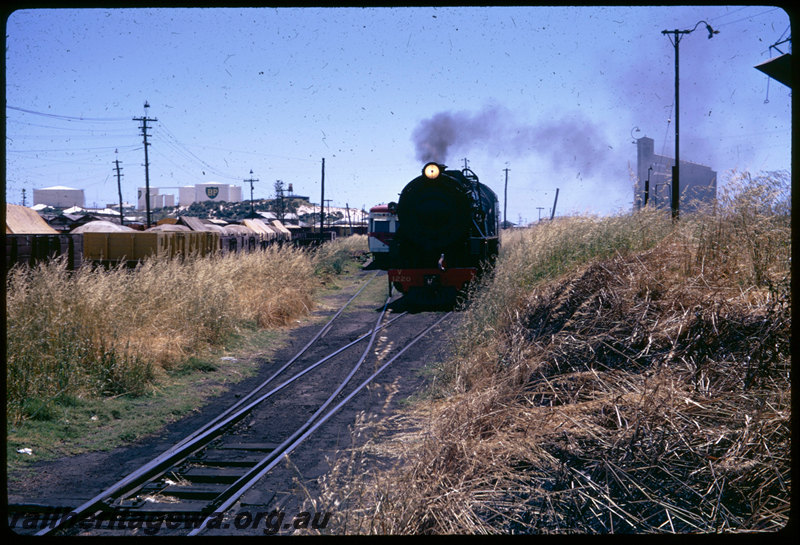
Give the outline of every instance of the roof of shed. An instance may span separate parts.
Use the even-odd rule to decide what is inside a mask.
[[[50,226],[36,211],[21,205],[6,204],[6,234],[58,234],[59,232]]]

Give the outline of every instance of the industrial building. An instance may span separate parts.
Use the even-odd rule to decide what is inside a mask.
[[[645,188],[648,187],[647,204],[653,207],[670,209],[672,190],[672,168],[675,162],[673,158],[654,153],[654,139],[646,137],[637,138],[637,175],[634,185],[634,207],[637,211],[645,205]],[[716,197],[717,173],[708,166],[680,160],[680,197],[679,210],[690,212],[697,209],[700,204],[712,204]]]
[[[85,198],[83,189],[77,189],[64,186],[53,186],[48,188],[36,189],[33,190],[34,205],[46,205],[59,208],[68,208],[74,206],[85,207]]]

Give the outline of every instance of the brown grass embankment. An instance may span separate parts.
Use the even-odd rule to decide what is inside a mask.
[[[758,178],[734,177],[713,211],[685,217],[674,227],[653,211],[606,219],[571,218],[535,227],[505,247],[492,281],[477,294],[465,315],[454,357],[439,367],[431,396],[390,421],[361,428],[362,443],[337,463],[316,503],[341,510],[338,531],[357,533],[637,533],[774,531],[787,524],[791,497],[790,440],[791,241],[788,178],[775,174]]]

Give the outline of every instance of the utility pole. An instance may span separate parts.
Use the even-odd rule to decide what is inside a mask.
[[[673,222],[677,221],[679,216],[679,198],[680,194],[679,179],[679,106],[679,44],[682,37],[694,31],[700,23],[704,23],[709,33],[708,39],[711,39],[718,31],[713,30],[711,26],[705,21],[700,20],[691,30],[663,30],[661,35],[668,35],[675,50],[675,157],[675,161],[672,171],[672,186],[671,205]]]
[[[253,183],[260,181],[257,179],[253,179],[253,172],[251,168],[250,173],[250,178],[242,181],[250,184],[250,191],[251,217],[255,217],[253,199]]]
[[[22,190],[22,206],[26,206],[26,190],[24,187]]]
[[[551,214],[550,220],[553,220],[555,215],[556,209],[557,199],[558,201],[559,188],[556,188],[556,190],[554,202]]]
[[[325,192],[325,186],[324,188],[325,180],[325,158],[322,158],[321,186],[321,199],[320,222],[320,234],[321,236],[320,241],[322,240],[322,236],[324,225],[324,208],[325,198],[324,200]]]
[[[503,228],[508,228],[507,219],[507,194],[508,176],[509,168],[504,168],[505,176],[504,196],[504,200],[503,223]]]
[[[149,107],[148,101],[145,101],[145,116],[141,117],[134,117],[133,121],[139,121],[142,123],[141,127],[144,145],[145,163],[145,176],[146,180],[145,189],[146,213],[147,221],[147,228],[149,228],[151,224],[150,197],[149,184],[149,173],[148,150],[149,143],[147,141],[148,136],[147,131],[147,125],[148,121],[157,122],[157,118],[147,118],[147,110]]]
[[[120,212],[120,225],[124,225],[123,201],[121,187],[121,172],[120,161],[117,159],[114,160],[117,177],[118,191],[119,198]],[[119,150],[115,150],[115,154],[117,154]]]
[[[464,160],[464,168],[465,170],[468,169],[468,160],[466,157],[462,160]]]
[[[541,221],[541,213],[543,209],[544,211],[544,207],[536,207],[538,211],[538,221]]]

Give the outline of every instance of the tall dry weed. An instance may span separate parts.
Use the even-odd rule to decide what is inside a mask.
[[[773,172],[755,176],[748,173],[733,172],[713,207],[707,206],[702,213],[693,215],[682,226],[691,248],[687,253],[687,273],[702,273],[707,269],[737,280],[741,286],[754,285],[761,286],[768,282],[780,281],[788,273],[791,257],[791,183],[789,174],[785,172]]]
[[[15,423],[39,413],[39,407],[63,397],[143,393],[159,374],[190,356],[221,345],[239,327],[248,323],[261,327],[279,327],[307,313],[313,304],[313,293],[319,283],[314,276],[314,264],[307,252],[286,246],[249,253],[187,258],[182,260],[150,259],[131,270],[122,267],[108,270],[85,265],[76,271],[68,271],[62,259],[32,267],[14,267],[7,276],[6,293],[7,321],[7,407],[10,421]]]

